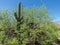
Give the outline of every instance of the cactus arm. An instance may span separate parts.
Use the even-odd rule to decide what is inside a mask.
[[[14,12],[14,15],[16,19],[18,19],[17,14],[18,13]]]

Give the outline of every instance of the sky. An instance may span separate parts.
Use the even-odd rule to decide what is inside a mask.
[[[2,10],[6,8],[10,10],[17,9],[17,3],[20,2],[21,2],[22,6],[22,7],[26,7],[30,8],[34,6],[39,7],[44,3],[44,4],[50,12],[49,11],[49,15],[53,17],[54,19],[54,21],[60,21],[60,0],[41,0],[43,1],[39,0],[0,0],[0,10]]]

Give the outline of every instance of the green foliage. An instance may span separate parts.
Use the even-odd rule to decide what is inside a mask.
[[[1,17],[3,18],[1,18],[0,27],[3,30],[0,32],[0,45],[19,45],[20,44],[20,45],[26,45],[27,43],[29,43],[33,45],[35,44],[35,41],[37,41],[38,43],[42,45],[51,45],[51,42],[54,41],[57,38],[57,26],[52,22],[52,20],[49,18],[49,16],[48,16],[48,11],[47,10],[46,7],[42,6],[40,8],[36,8],[36,7],[32,8],[32,9],[29,9],[29,8],[23,8],[22,12],[21,12],[21,15],[19,14],[18,18],[20,16],[23,15],[23,20],[24,20],[24,23],[23,23],[22,24],[20,23],[20,25],[18,25],[18,26],[20,26],[20,28],[19,31],[18,31],[16,26],[17,26],[18,22],[20,22],[20,21],[18,21],[16,22],[16,20],[19,20],[20,18],[18,19],[15,17],[15,20],[14,17],[10,17],[10,14],[8,10],[5,10],[1,12],[0,13],[2,15]],[[17,15],[14,15],[17,16]],[[20,10],[19,11],[20,12]],[[12,28],[14,28],[12,29]],[[12,31],[10,32],[10,31]],[[16,13],[15,13],[16,14]],[[8,32],[8,33],[7,33]],[[32,41],[32,42],[31,42]]]

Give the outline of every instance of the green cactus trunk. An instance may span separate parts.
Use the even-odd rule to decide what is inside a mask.
[[[18,8],[17,12],[14,12],[14,15],[17,22],[17,29],[19,33],[20,31],[20,25],[24,23],[23,22],[22,19],[23,21],[23,16],[21,14],[21,3],[18,3]],[[20,44],[22,44],[22,40],[20,43],[20,34],[18,34],[19,45]]]

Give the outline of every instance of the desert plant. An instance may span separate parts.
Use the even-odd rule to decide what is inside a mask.
[[[50,45],[52,41],[55,40],[57,38],[57,33],[56,32],[57,31],[57,28],[50,18],[48,14],[48,12],[45,6],[41,6],[40,8],[33,7],[32,9],[29,9],[29,8],[23,8],[23,13],[21,13],[21,3],[18,3],[18,9],[17,12],[14,12],[14,17],[13,16],[12,21],[10,20],[10,18],[9,18],[9,14],[6,13],[6,12],[1,13],[1,15],[4,15],[4,17],[2,16],[3,17],[3,20],[1,20],[3,23],[2,24],[3,24],[3,26],[1,25],[2,28],[5,28],[5,29],[3,29],[3,31],[0,32],[0,35],[1,35],[0,38],[1,41],[0,42],[1,45],[29,45],[30,43],[31,45],[38,45],[39,44],[39,45]],[[17,24],[17,27],[16,27],[17,29],[15,29],[13,28],[13,30],[11,29],[10,25],[12,25],[12,24],[15,25],[15,23]],[[13,18],[15,17],[15,19],[13,20]],[[7,28],[4,27],[7,26]],[[14,20],[16,20],[16,22]],[[7,31],[6,29],[8,29]],[[8,24],[8,25],[5,24]],[[23,16],[25,16],[23,17]],[[23,21],[25,21],[23,22]],[[13,22],[15,22],[13,23]],[[9,25],[9,24],[11,24]],[[8,12],[9,13],[9,12]],[[8,15],[8,16],[7,16]],[[23,15],[23,16],[22,15]],[[6,16],[6,17],[5,17]],[[8,18],[7,18],[8,17]],[[11,21],[11,22],[10,21]],[[13,21],[13,22],[12,22]],[[2,36],[3,35],[3,36]]]
[[[20,30],[20,24],[24,23],[23,22],[23,18],[21,14],[21,3],[18,3],[18,8],[17,12],[14,12],[14,16],[17,22],[17,30]]]

